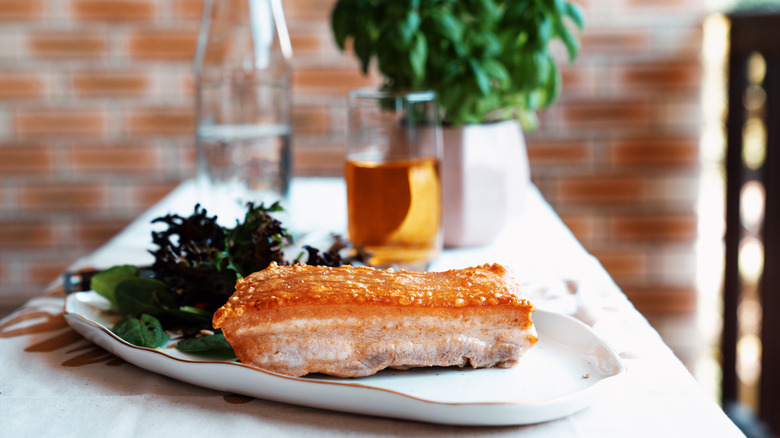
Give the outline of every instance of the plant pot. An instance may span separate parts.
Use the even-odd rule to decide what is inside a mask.
[[[444,152],[442,164],[444,245],[448,247],[461,247],[485,245],[493,242],[503,229],[509,216],[522,208],[526,189],[530,180],[530,173],[524,137],[522,129],[516,119],[495,123],[471,125],[443,129]]]

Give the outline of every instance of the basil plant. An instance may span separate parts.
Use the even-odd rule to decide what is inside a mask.
[[[461,125],[519,118],[526,129],[536,125],[536,111],[549,105],[560,95],[561,79],[551,48],[552,41],[559,41],[571,61],[578,55],[579,45],[576,31],[584,29],[584,13],[578,5],[564,0],[338,0],[332,12],[331,23],[335,40],[341,50],[346,50],[349,40],[364,73],[368,73],[373,58],[384,80],[383,89],[398,90],[435,90],[438,94],[445,125]]]

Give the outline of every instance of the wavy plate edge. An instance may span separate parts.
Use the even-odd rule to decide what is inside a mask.
[[[615,362],[615,369],[613,373],[580,390],[539,402],[446,402],[429,400],[398,391],[361,384],[356,381],[338,382],[285,376],[234,362],[209,360],[192,360],[175,357],[165,353],[164,349],[153,349],[132,345],[118,337],[106,327],[82,314],[75,307],[77,303],[86,304],[83,298],[95,292],[72,293],[65,298],[64,315],[71,328],[95,344],[135,366],[197,386],[269,400],[328,410],[441,424],[478,426],[521,425],[539,423],[569,416],[590,406],[607,393],[626,372],[626,367],[611,347],[593,332],[590,327],[571,317],[541,310],[536,310],[536,320],[558,319],[581,329],[599,341]],[[233,367],[228,374],[224,368]]]

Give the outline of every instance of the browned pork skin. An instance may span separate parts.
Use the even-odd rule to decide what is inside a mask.
[[[537,340],[536,331],[531,319],[533,304],[519,297],[517,285],[503,266],[495,264],[457,270],[424,273],[344,266],[336,268],[302,265],[280,266],[272,265],[237,282],[235,294],[214,315],[213,326],[222,329],[241,362],[267,370],[293,376],[320,373],[343,377],[367,376],[389,367],[399,369],[434,366],[511,367]]]

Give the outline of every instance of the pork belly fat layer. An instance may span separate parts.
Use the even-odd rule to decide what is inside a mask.
[[[428,310],[379,307],[373,309],[355,308],[351,306],[336,306],[330,309],[303,307],[262,312],[251,315],[243,322],[230,320],[223,329],[242,362],[272,371],[294,376],[318,372],[343,377],[355,377],[371,375],[385,368],[405,369],[415,367],[443,366],[508,367],[516,364],[522,354],[537,342],[536,332],[533,326],[521,330],[527,315],[514,309],[489,312],[482,309],[457,310],[449,309]]]

